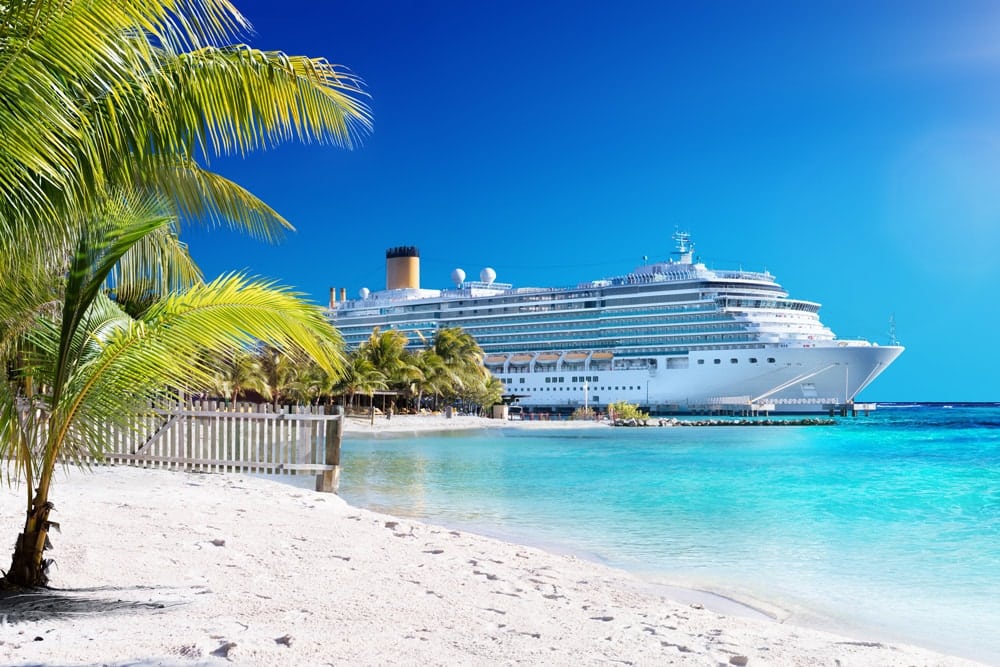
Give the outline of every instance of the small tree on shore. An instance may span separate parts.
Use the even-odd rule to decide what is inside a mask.
[[[649,414],[641,411],[637,405],[629,403],[625,400],[608,405],[609,415],[613,415],[614,420],[620,419],[627,420],[631,419],[640,420],[645,420],[649,418]]]

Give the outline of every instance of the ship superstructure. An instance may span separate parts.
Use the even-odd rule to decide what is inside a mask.
[[[624,399],[659,413],[724,409],[773,410],[779,412],[824,412],[849,403],[904,350],[899,345],[879,346],[864,340],[840,340],[819,320],[819,303],[791,298],[769,272],[712,270],[693,259],[693,246],[687,233],[676,233],[673,259],[643,265],[627,275],[582,283],[572,288],[518,288],[497,281],[493,269],[482,269],[478,281],[469,281],[459,268],[452,273],[454,287],[442,290],[422,289],[419,284],[419,253],[415,247],[391,248],[386,254],[387,289],[375,292],[361,291],[357,300],[331,300],[331,317],[350,349],[364,342],[375,327],[402,330],[416,348],[426,344],[440,327],[461,327],[475,338],[484,351],[484,363],[526,407],[567,411],[582,405],[601,406]]]

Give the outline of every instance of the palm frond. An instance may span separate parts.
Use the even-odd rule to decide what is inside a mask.
[[[295,230],[290,223],[260,199],[229,179],[204,169],[191,159],[179,158],[172,162],[166,160],[152,165],[146,173],[140,175],[143,187],[149,187],[161,192],[174,207],[174,212],[178,219],[187,222],[195,222],[211,227],[223,226],[245,232],[252,237],[271,242],[279,240],[285,232]]]
[[[244,46],[224,48],[208,47],[189,53],[166,56],[156,69],[145,73],[140,87],[127,80],[97,98],[86,116],[104,151],[103,164],[116,165],[117,156],[128,152],[142,165],[159,160],[164,155],[209,159],[220,154],[244,154],[294,139],[352,147],[372,128],[371,110],[359,99],[365,95],[361,81],[345,69],[322,60],[257,50]]]
[[[90,187],[103,188],[108,164],[97,135],[88,130],[86,107],[122,81],[141,84],[141,75],[156,68],[163,47],[175,50],[225,44],[250,29],[246,21],[227,0],[23,0],[0,4],[0,101],[0,178],[0,241],[6,249],[19,239],[30,239],[23,232],[31,230],[42,245],[63,238],[64,227],[44,223],[57,220],[62,212],[86,205]]]

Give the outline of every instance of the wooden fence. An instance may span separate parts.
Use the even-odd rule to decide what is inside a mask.
[[[277,413],[271,404],[238,404],[230,408],[210,400],[156,410],[153,416],[138,418],[131,429],[125,430],[109,427],[106,437],[105,462],[153,467],[220,472],[248,471],[269,474],[315,474],[317,491],[336,492],[339,483],[341,442],[343,433],[343,407],[334,405],[329,414],[320,407],[284,409]]]

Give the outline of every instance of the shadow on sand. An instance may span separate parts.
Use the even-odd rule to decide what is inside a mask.
[[[0,620],[7,624],[76,618],[83,616],[113,613],[153,613],[171,607],[188,604],[182,595],[203,592],[196,589],[179,590],[137,586],[133,587],[108,587],[69,589],[59,589],[53,588],[0,591]],[[162,595],[169,590],[173,595]]]

